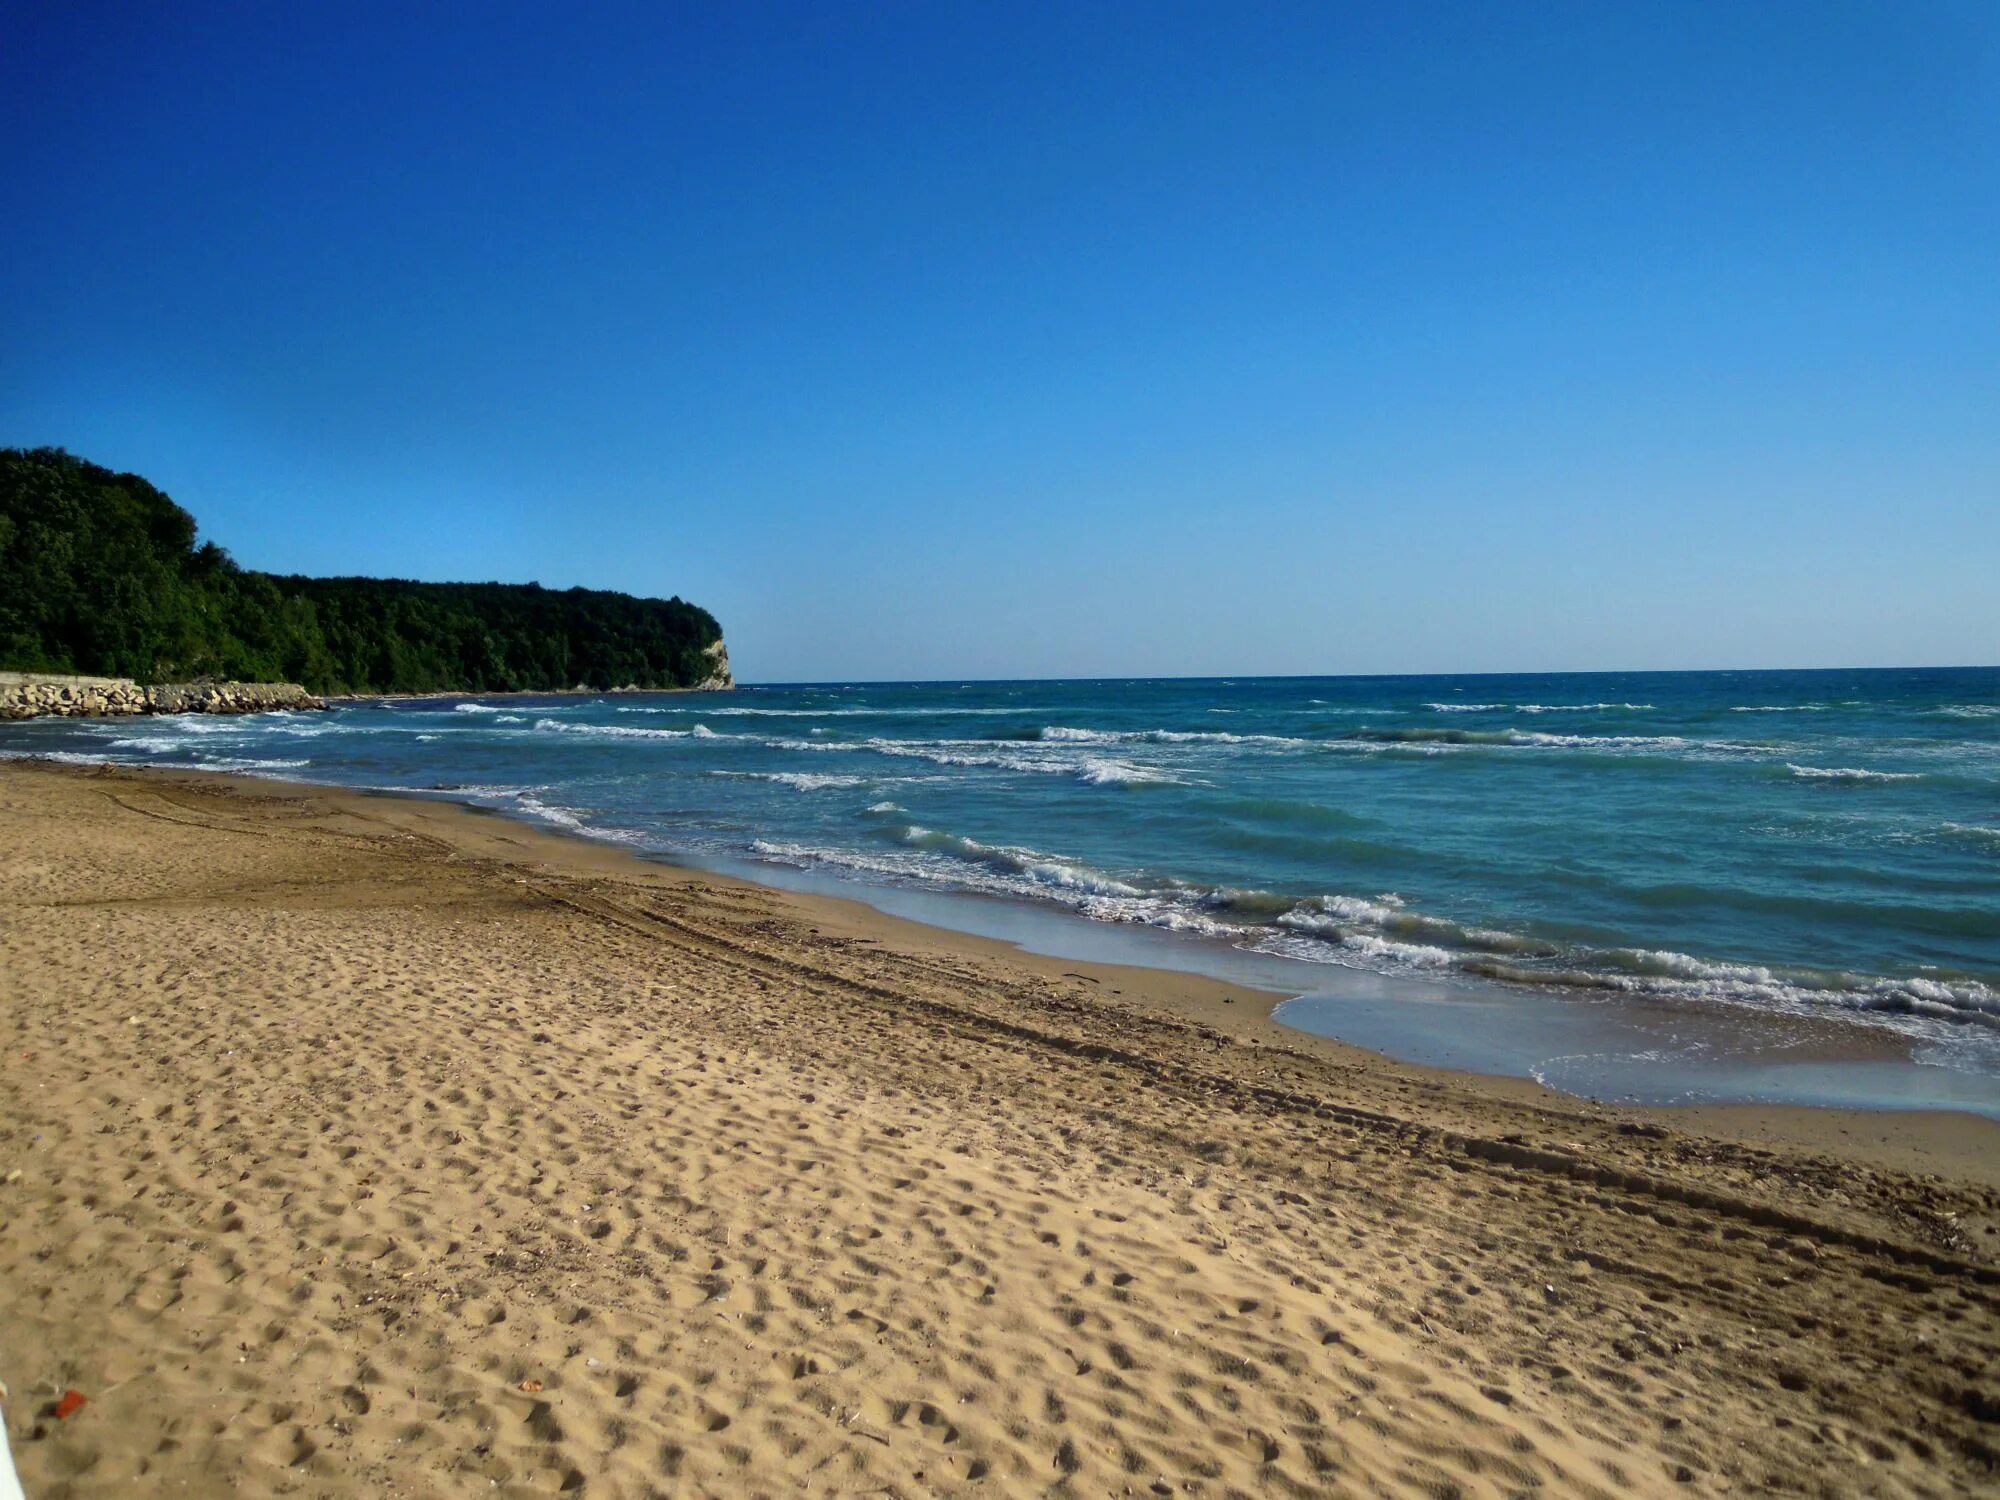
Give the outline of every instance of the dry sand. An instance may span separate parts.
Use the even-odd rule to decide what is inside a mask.
[[[2000,1434],[2000,1130],[1969,1118],[1718,1111],[1689,1118],[1599,1108],[1514,1086],[1408,1069],[1274,1027],[1261,997],[1180,976],[1043,961],[862,911],[656,866],[442,805],[260,784],[19,764],[0,769],[0,1372],[15,1392],[8,1428],[32,1500],[91,1495],[1020,1495],[1964,1494],[1994,1490]],[[71,1387],[89,1403],[61,1420],[49,1408]]]

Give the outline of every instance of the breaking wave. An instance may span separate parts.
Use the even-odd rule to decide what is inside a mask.
[[[870,784],[871,778],[853,774],[801,772],[771,772],[712,770],[707,774],[718,778],[752,780],[786,786],[799,791],[813,791],[851,788]]]
[[[1615,702],[1599,702],[1572,704],[1523,703],[1519,704],[1489,703],[1463,704],[1433,702],[1423,705],[1427,709],[1439,712],[1512,712],[1530,714],[1629,711],[1636,712],[1653,710],[1655,706],[1649,703]]]
[[[567,722],[541,717],[532,726],[535,731],[556,733],[598,739],[682,740],[719,737],[699,724],[686,730]]]
[[[1858,768],[1837,767],[1825,768],[1787,762],[1786,769],[1793,777],[1806,780],[1851,783],[1880,783],[1922,780],[1924,774],[1913,772],[1889,772]]]

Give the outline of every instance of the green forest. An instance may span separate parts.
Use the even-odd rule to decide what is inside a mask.
[[[92,464],[60,449],[0,449],[0,669],[134,678],[147,684],[208,678],[295,682],[317,693],[546,690],[574,687],[690,687],[711,676],[720,628],[711,614],[679,599],[644,599],[612,592],[494,583],[445,584],[354,577],[314,578],[243,570],[214,542],[198,542],[195,518],[145,479]]]

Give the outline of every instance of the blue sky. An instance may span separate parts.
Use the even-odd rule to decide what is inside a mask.
[[[246,564],[279,570],[515,579],[683,594],[718,613],[746,679],[1991,663],[2000,657],[2000,7],[1824,4],[1258,5],[12,6],[0,55],[0,444],[54,443],[158,481]]]

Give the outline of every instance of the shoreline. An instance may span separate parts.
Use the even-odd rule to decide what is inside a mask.
[[[755,894],[849,939],[1008,964],[1052,980],[1081,973],[1115,997],[1130,994],[1181,1019],[1225,1030],[1250,1043],[1483,1095],[1497,1102],[1583,1112],[1624,1122],[1716,1133],[1747,1143],[1768,1140],[1825,1149],[1830,1131],[1884,1153],[1872,1159],[1910,1171],[1941,1162],[2000,1188],[2000,1118],[1977,1111],[1928,1106],[1875,1108],[1831,1104],[1753,1101],[1633,1103],[1566,1092],[1521,1074],[1422,1062],[1279,1020],[1276,1012],[1316,997],[1166,963],[1114,961],[1030,947],[1018,941],[886,910],[870,901],[867,888],[851,894],[829,879],[803,890],[756,877],[767,872],[694,861],[543,822],[504,808],[464,800],[452,789],[353,788],[259,773],[67,762],[18,757],[0,763],[44,766],[64,774],[100,774],[198,787],[213,782],[252,794],[403,804],[424,810],[489,857],[528,859],[548,870],[710,883]],[[1900,1053],[1902,1040],[1829,1018],[1810,1024],[1830,1037],[1830,1050],[1843,1057]],[[1032,916],[1071,926],[1088,920],[1030,907]],[[962,893],[968,903],[1014,905],[1002,898]],[[1137,929],[1138,946],[1163,935]],[[1738,1016],[1715,1017],[1717,1025],[1734,1026]],[[1747,1014],[1740,1024],[1753,1028],[1760,1018]]]
[[[1405,1065],[1464,1076],[1536,1084],[1573,1101],[1646,1109],[1795,1108],[1877,1113],[1967,1114],[2000,1121],[2000,1097],[1983,1098],[1985,1076],[1919,1063],[1912,1038],[1842,1016],[1776,1015],[1749,1008],[1689,1006],[1646,994],[1526,987],[1461,974],[1423,978],[1300,961],[1141,924],[1104,923],[1075,912],[1007,895],[864,882],[786,863],[644,851],[641,860],[723,875],[796,894],[857,902],[882,915],[949,933],[988,938],[1015,952],[1071,961],[1199,976],[1268,996],[1266,1014],[1285,1037],[1312,1036]],[[1539,1036],[1544,1049],[1585,1044],[1651,1051],[1663,1045],[1710,1056],[1678,1069],[1656,1069],[1648,1097],[1637,1056],[1621,1055],[1587,1087],[1560,1088],[1546,1081],[1547,1063],[1594,1055],[1523,1049],[1522,1035]],[[464,802],[458,805],[624,848],[614,835],[563,830],[501,806]],[[1857,1102],[1858,1077],[1872,1080],[1875,1102]],[[1953,1104],[1953,1093],[1972,1095],[1979,1103]],[[1810,1095],[1800,1076],[1822,1080]],[[439,788],[413,795],[450,797]]]
[[[1976,1495],[2000,1468],[2000,1126],[1981,1117],[1771,1109],[1645,1110],[1593,1105],[1521,1083],[1403,1065],[1271,1021],[1271,996],[1190,974],[1053,959],[887,916],[852,900],[780,892],[431,799],[213,774],[14,762],[0,766],[0,1192],[0,1368],[19,1467],[37,1500],[107,1493],[592,1494],[886,1491],[910,1495],[1249,1491],[1586,1495],[1784,1490]],[[54,1417],[64,1389],[89,1403]]]
[[[806,901],[850,902],[876,919],[979,945],[983,951],[1055,962],[1204,978],[1251,1001],[1279,1044],[1346,1048],[1402,1067],[1533,1090],[1576,1103],[1705,1119],[1722,1110],[1765,1116],[1793,1111],[1983,1119],[2000,1129],[2000,1105],[1987,1100],[1958,1106],[1948,1098],[1960,1076],[1974,1092],[1984,1077],[1917,1062],[1910,1038],[1847,1017],[1775,1015],[1747,1008],[1683,1006],[1635,992],[1614,997],[1467,978],[1421,979],[1249,954],[1239,948],[1151,928],[1094,922],[1072,912],[994,895],[853,882],[794,865],[638,849],[614,835],[562,827],[518,810],[464,799],[456,786],[387,788],[292,780],[280,774],[9,756],[22,763],[99,767],[146,776],[211,778],[307,792],[394,798],[506,821],[567,843],[610,851],[636,868],[689,871]],[[1664,1070],[1651,1098],[1639,1089],[1641,1073],[1626,1060],[1585,1086],[1564,1088],[1545,1083],[1532,1059],[1553,1054],[1521,1051],[1515,1039],[1523,1034],[1542,1038],[1544,1048],[1582,1044],[1635,1051],[1668,1043],[1706,1056],[1680,1071]],[[1910,1088],[1912,1077],[1930,1084],[1928,1091]]]

